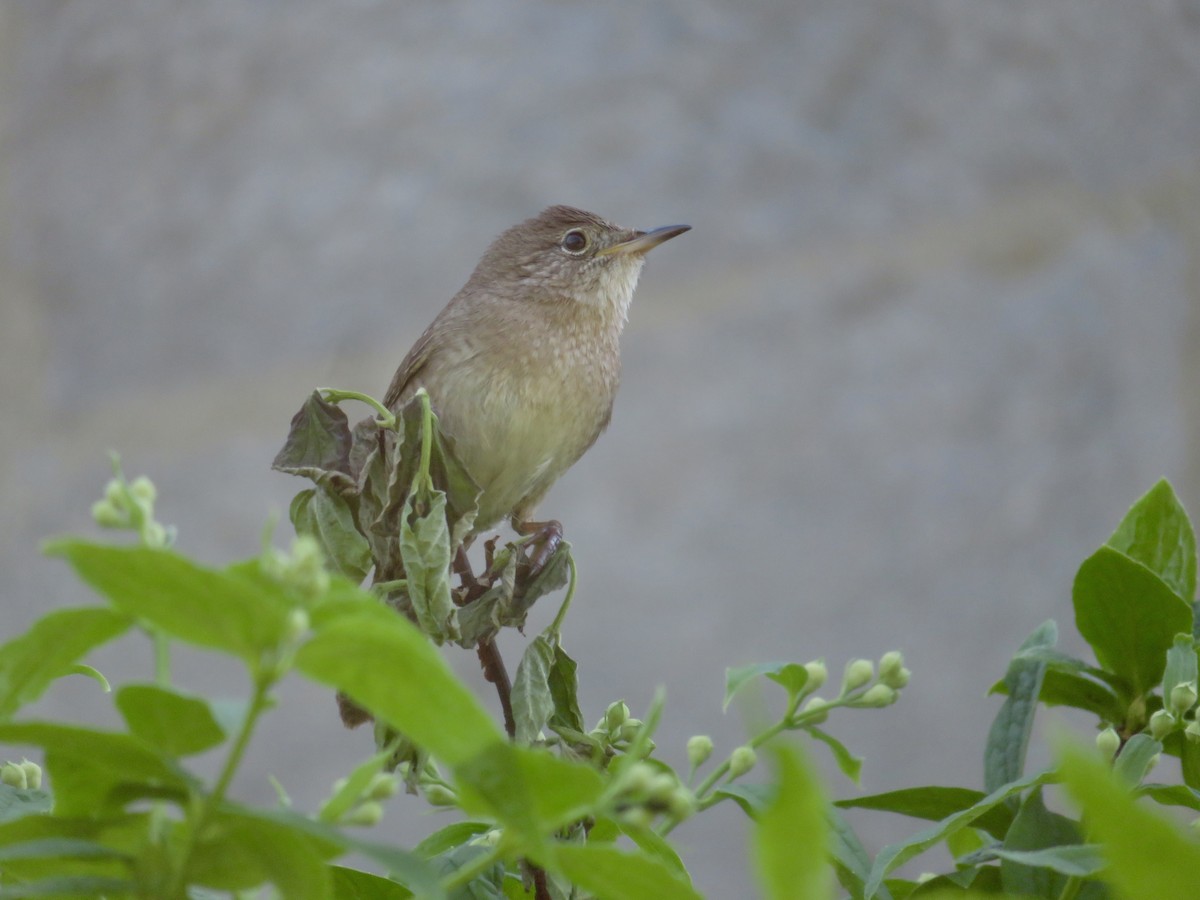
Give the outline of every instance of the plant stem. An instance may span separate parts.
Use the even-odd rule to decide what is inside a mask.
[[[328,388],[317,388],[318,392],[328,401],[335,403],[345,400],[356,400],[372,407],[379,414],[378,421],[381,426],[394,431],[396,423],[396,416],[373,397],[360,392]]]
[[[191,821],[167,894],[170,898],[182,898],[186,896],[186,872],[190,857],[208,820],[223,800],[242,759],[258,719],[266,707],[268,695],[273,679],[256,673],[254,693],[241,723],[236,737],[212,791],[202,799]]]
[[[555,618],[549,627],[548,631],[554,638],[557,643],[560,639],[562,625],[575,593],[577,581],[577,567],[573,555],[569,554],[569,544],[567,558],[569,569],[569,581],[566,595]]]
[[[171,682],[170,665],[170,645],[169,638],[159,630],[155,629],[152,631],[154,651],[155,675],[155,683],[162,687],[169,687]]]
[[[1082,887],[1083,881],[1079,876],[1069,876],[1059,896],[1058,900],[1073,900],[1078,894]]]

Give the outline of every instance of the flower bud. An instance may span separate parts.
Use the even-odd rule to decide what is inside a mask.
[[[144,523],[141,530],[141,537],[144,544],[149,547],[156,548],[166,547],[167,541],[167,536],[166,531],[163,525],[156,521],[151,520]]]
[[[490,848],[498,845],[503,833],[501,829],[492,829],[477,835],[468,842],[472,845]]]
[[[1200,742],[1200,721],[1194,720],[1187,725],[1184,731],[1185,737],[1191,741],[1196,742]]]
[[[880,708],[888,706],[895,702],[897,695],[894,689],[883,683],[877,683],[865,692],[857,702],[863,707]]]
[[[823,660],[816,660],[804,664],[804,668],[807,674],[807,679],[805,686],[805,691],[813,691],[817,690],[824,685],[827,679],[828,675],[827,667]]]
[[[10,762],[6,762],[0,769],[0,782],[14,788],[25,790],[28,786],[27,776],[24,770],[20,765]]]
[[[630,716],[630,711],[628,706],[622,701],[618,701],[609,705],[605,713],[604,721],[606,729],[611,733],[615,734]]]
[[[653,801],[664,802],[675,792],[679,785],[677,778],[672,774],[664,772],[658,772],[652,778],[647,790],[648,798]]]
[[[653,823],[653,814],[643,806],[638,805],[625,808],[617,814],[617,818],[623,823],[638,829],[649,829]]]
[[[94,502],[91,508],[91,515],[97,525],[108,528],[122,528],[128,523],[127,517],[107,499]]]
[[[874,667],[870,660],[862,659],[857,659],[847,664],[844,675],[841,693],[845,695],[864,686],[874,678]]]
[[[23,759],[19,765],[26,775],[26,781],[28,789],[35,790],[40,789],[42,784],[42,770],[39,765],[27,759]]]
[[[123,510],[127,503],[127,499],[125,489],[119,480],[113,478],[106,483],[104,493],[104,500],[106,501],[116,509]]]
[[[621,725],[617,731],[614,739],[629,742],[634,740],[643,725],[642,719],[630,718]]]
[[[757,763],[757,756],[753,748],[744,745],[735,749],[730,756],[729,763],[730,777],[736,778],[752,770]]]
[[[380,772],[375,775],[369,783],[363,795],[366,799],[377,801],[387,799],[395,795],[398,791],[400,780],[395,774]]]
[[[1098,733],[1096,740],[1096,747],[1107,760],[1113,759],[1120,747],[1120,737],[1111,726]]]
[[[431,784],[424,788],[425,799],[432,805],[445,807],[457,805],[458,802],[456,793],[442,784]]]
[[[1169,702],[1170,708],[1176,715],[1181,717],[1197,703],[1197,688],[1195,682],[1185,682],[1176,685],[1170,693]]]
[[[714,747],[712,739],[706,735],[695,735],[688,740],[686,747],[690,766],[695,769],[702,765],[710,756]]]
[[[675,789],[665,800],[669,814],[676,820],[682,820],[691,816],[696,810],[697,806],[695,796],[692,791],[682,785],[677,784]]]
[[[342,824],[370,827],[377,824],[383,818],[383,806],[375,801],[367,801],[360,804],[348,812],[341,820]]]
[[[647,763],[639,761],[630,766],[622,778],[624,790],[630,794],[644,795],[649,792],[658,772],[654,767]]]
[[[1171,713],[1164,709],[1159,709],[1151,717],[1149,721],[1149,729],[1152,736],[1155,740],[1161,740],[1174,730],[1176,723],[1175,718]]]
[[[288,644],[295,644],[307,633],[310,627],[310,619],[307,611],[302,608],[294,608],[289,612],[285,626],[284,637],[284,642]]]
[[[157,490],[152,481],[147,476],[138,476],[129,485],[128,491],[135,501],[144,508],[152,507],[157,497]]]
[[[907,685],[911,673],[903,664],[903,655],[898,651],[889,651],[882,656],[879,663],[879,680],[884,684],[898,691]]]
[[[817,713],[830,705],[829,701],[818,695],[810,698],[806,703],[802,711],[807,714]],[[819,724],[823,722],[827,719],[828,713],[826,712],[814,717],[806,716],[814,724]]]

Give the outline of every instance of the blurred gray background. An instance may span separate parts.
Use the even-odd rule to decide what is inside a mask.
[[[315,384],[382,393],[397,362],[500,230],[552,203],[572,203],[640,228],[687,221],[695,230],[652,254],[624,338],[625,378],[610,431],[543,504],[574,544],[583,580],[565,637],[579,663],[587,718],[621,696],[639,713],[660,684],[670,698],[659,746],[678,763],[688,734],[708,731],[726,751],[745,734],[738,714],[719,711],[725,665],[826,656],[835,679],[847,659],[901,648],[915,677],[896,707],[835,717],[830,728],[866,757],[867,791],[934,782],[980,786],[983,736],[999,701],[984,696],[1023,637],[1049,616],[1070,633],[1072,573],[1144,490],[1163,474],[1199,510],[1200,164],[1200,4],[1194,0],[692,2],[126,2],[121,4],[0,1],[0,599],[7,638],[53,607],[90,602],[86,591],[35,548],[50,533],[95,532],[87,513],[108,475],[107,449],[159,483],[161,517],[180,526],[180,548],[216,564],[255,554],[268,516],[283,516],[275,541],[287,543],[286,504],[302,482],[268,471],[292,413]],[[342,731],[326,690],[297,682],[285,688],[236,786],[239,797],[270,803],[269,771],[306,811],[371,747],[368,733]],[[676,832],[699,887],[713,897],[746,896],[742,814],[718,808]],[[91,681],[58,684],[32,714],[117,721]],[[184,655],[177,677],[197,690],[236,695],[246,688],[230,660]],[[394,800],[378,836],[411,844],[442,822],[414,799]],[[113,679],[150,677],[146,648],[130,639],[93,658]],[[917,824],[861,819],[871,849]],[[554,597],[530,621],[534,633],[554,614]],[[457,651],[454,665],[474,677],[474,655]],[[831,773],[832,794],[856,789]]]

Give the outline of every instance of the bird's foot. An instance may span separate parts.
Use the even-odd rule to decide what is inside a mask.
[[[531,549],[528,559],[530,568],[529,579],[536,578],[541,572],[562,543],[563,537],[563,529],[561,523],[556,520],[549,520],[542,522],[524,522],[514,523],[514,529],[525,538],[524,542]]]

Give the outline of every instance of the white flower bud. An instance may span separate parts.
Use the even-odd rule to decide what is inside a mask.
[[[824,685],[827,679],[828,675],[827,667],[823,660],[809,661],[804,665],[808,678],[805,685],[805,691],[813,691],[817,690]]]
[[[622,725],[629,719],[630,713],[629,707],[622,701],[618,701],[609,705],[605,713],[604,722],[606,728],[611,734],[616,734]]]
[[[1113,759],[1120,747],[1120,737],[1111,726],[1098,733],[1096,740],[1096,747],[1107,760]]]
[[[93,503],[91,510],[92,518],[98,526],[109,528],[121,528],[128,524],[127,516],[106,498]]]
[[[847,664],[844,675],[841,691],[842,695],[852,692],[868,684],[874,677],[874,667],[871,661],[864,659],[856,659]]]
[[[810,714],[817,713],[829,706],[831,702],[818,695],[810,698],[806,703],[803,709],[807,720],[814,724],[819,724],[825,721],[828,716],[827,711],[815,717]]]
[[[6,762],[0,769],[0,782],[14,788],[23,790],[28,787],[27,776],[23,768],[16,763]]]
[[[865,707],[880,708],[888,706],[895,702],[897,695],[895,690],[885,684],[877,683],[867,690],[857,702],[860,705]]]
[[[1176,722],[1175,718],[1171,713],[1164,709],[1159,709],[1151,717],[1149,723],[1149,729],[1152,736],[1155,740],[1161,740],[1175,729]]]
[[[675,789],[666,799],[666,805],[671,816],[677,820],[682,820],[687,818],[695,812],[697,807],[695,796],[692,792],[684,786],[677,784]]]
[[[1186,682],[1175,685],[1170,694],[1169,701],[1170,708],[1177,716],[1181,717],[1197,703],[1197,688],[1195,682]]]
[[[395,774],[381,772],[374,775],[364,792],[364,797],[371,800],[383,800],[394,796],[398,791],[400,780]]]
[[[743,745],[735,749],[730,756],[729,765],[730,777],[736,778],[752,770],[757,763],[757,756],[753,748]]]
[[[135,501],[144,508],[152,507],[157,497],[157,490],[152,481],[147,476],[139,476],[130,483],[128,491]]]
[[[427,801],[434,806],[441,806],[445,807],[457,805],[457,796],[455,792],[443,785],[439,784],[430,784],[423,790]]]
[[[295,644],[309,631],[310,623],[308,612],[302,608],[294,608],[289,612],[285,626],[284,641],[289,644]]]
[[[1196,742],[1200,742],[1200,721],[1192,720],[1184,730],[1185,737],[1191,741]]]
[[[383,808],[380,803],[373,801],[368,801],[360,804],[343,816],[341,820],[342,824],[370,827],[377,824],[383,818]]]
[[[695,735],[689,739],[686,746],[690,766],[694,769],[702,765],[710,756],[713,751],[713,742],[711,738],[705,735]]]
[[[33,790],[40,789],[42,784],[42,770],[39,765],[27,759],[21,759],[20,768],[25,772],[27,788]]]

